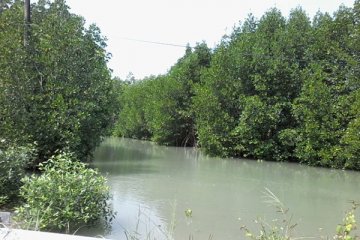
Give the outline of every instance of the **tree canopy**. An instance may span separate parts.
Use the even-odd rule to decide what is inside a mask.
[[[70,12],[64,0],[57,0],[53,1],[41,0],[31,6],[32,19],[28,46],[23,45],[23,2],[19,0],[5,1],[1,7],[0,20],[0,126],[1,138],[10,144],[24,145],[29,142],[37,144],[38,159],[41,161],[51,156],[58,150],[67,149],[76,153],[79,158],[85,160],[107,132],[115,111],[114,103],[116,98],[111,77],[111,73],[106,64],[109,58],[108,54],[105,50],[106,45],[105,40],[97,26],[91,24],[87,29],[83,18]]]
[[[193,48],[186,49],[184,56],[175,64],[167,74],[138,81],[125,86],[122,97],[122,105],[116,135],[153,140],[161,144],[181,146],[199,145],[207,154],[234,157],[243,157],[281,161],[294,161],[316,166],[356,169],[360,169],[359,150],[360,135],[359,120],[360,55],[359,48],[360,1],[356,0],[352,8],[341,6],[333,15],[318,12],[312,21],[301,7],[291,10],[289,17],[284,17],[278,9],[274,8],[269,10],[258,20],[251,13],[245,21],[237,26],[229,36],[225,36],[213,50],[202,43]]]

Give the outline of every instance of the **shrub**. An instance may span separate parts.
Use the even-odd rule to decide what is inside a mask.
[[[34,149],[30,144],[29,146],[17,147],[9,147],[5,150],[0,150],[0,207],[5,205],[10,204],[17,200],[20,188],[22,184],[21,179],[26,175],[25,169],[34,156]]]
[[[76,161],[73,154],[63,152],[49,159],[45,164],[40,164],[40,169],[44,172],[39,176],[34,175],[23,179],[24,184],[21,188],[20,193],[25,200],[25,204],[16,209],[16,220],[23,225],[23,227],[34,229],[61,230],[65,230],[69,231],[84,224],[92,224],[99,220],[105,220],[105,223],[109,223],[113,217],[113,213],[108,203],[109,196],[109,188],[106,184],[106,178],[100,175],[99,171],[87,167],[86,164]]]

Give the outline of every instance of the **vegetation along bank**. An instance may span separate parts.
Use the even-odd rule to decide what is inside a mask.
[[[91,25],[85,28],[85,19],[70,12],[64,0],[49,1],[43,0],[31,4],[31,20],[27,19],[24,25],[24,1],[16,0],[5,0],[0,2],[0,155],[0,209],[15,210],[17,225],[26,229],[38,229],[75,231],[77,227],[98,222],[106,222],[112,218],[113,214],[108,204],[109,188],[106,184],[106,179],[95,170],[89,168],[83,163],[91,158],[91,153],[104,136],[109,134],[113,120],[117,114],[117,99],[111,73],[107,66],[109,55],[105,50],[106,44],[97,26]],[[36,173],[29,177],[28,169],[37,169]]]
[[[155,141],[160,144],[179,146],[198,146],[211,155],[297,162],[310,165],[360,170],[360,1],[356,0],[351,8],[342,6],[332,15],[320,12],[311,20],[301,8],[296,8],[285,18],[277,8],[270,9],[258,20],[251,14],[212,50],[204,42],[187,48],[183,57],[164,75],[148,77],[138,81],[122,81],[112,78],[107,63],[109,56],[105,49],[107,43],[95,25],[86,26],[83,18],[70,12],[64,0],[41,0],[31,5],[31,22],[26,23],[24,33],[23,0],[3,0],[0,6],[0,208],[16,209],[19,224],[29,228],[69,231],[83,224],[112,220],[113,214],[108,204],[109,192],[105,179],[96,170],[88,168],[84,162],[88,161],[94,148],[112,131],[115,135]],[[28,169],[38,169],[35,175],[26,178]]]
[[[360,1],[356,0],[351,8],[341,6],[333,15],[318,12],[311,21],[307,14],[300,7],[292,10],[287,18],[277,9],[268,10],[259,20],[251,15],[236,27],[230,35],[223,37],[218,45],[213,49],[209,49],[205,43],[200,43],[193,48],[188,47],[185,54],[165,75],[148,77],[141,80],[123,82],[121,87],[119,120],[116,125],[115,135],[140,139],[148,139],[164,145],[187,146],[200,146],[207,154],[230,157],[241,157],[280,161],[291,161],[316,166],[350,169],[360,169],[360,41]]]

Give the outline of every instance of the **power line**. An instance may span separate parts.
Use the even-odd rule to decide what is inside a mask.
[[[153,44],[169,46],[175,47],[179,47],[186,48],[188,47],[193,48],[187,45],[182,45],[170,43],[168,43],[153,41],[144,40],[129,38],[122,38],[122,39],[130,41],[146,43]]]
[[[243,52],[239,54],[239,57],[251,57],[253,58],[258,57],[256,58],[270,59],[286,61],[292,61],[300,63],[304,63],[311,62],[311,60],[310,59],[299,59],[283,56],[275,56],[267,54],[255,53],[247,53]],[[169,43],[153,41],[143,40],[131,38],[121,37],[120,39],[137,42],[153,44],[162,45],[173,47],[189,48],[193,49],[195,48],[188,45],[184,45]],[[27,25],[23,22],[11,22],[7,25],[20,26],[22,26]],[[39,29],[41,29],[42,28],[38,25],[33,23],[28,24]],[[303,56],[303,58],[307,57]],[[323,59],[321,60],[325,60],[327,59]]]

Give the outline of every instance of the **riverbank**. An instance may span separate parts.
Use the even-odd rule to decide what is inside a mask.
[[[92,237],[86,237],[73,235],[69,235],[57,233],[44,232],[15,229],[7,228],[0,228],[0,239],[5,240],[23,240],[27,239],[46,240],[50,239],[53,240],[87,240],[102,239],[106,239],[100,236],[96,238]]]

